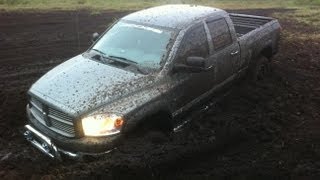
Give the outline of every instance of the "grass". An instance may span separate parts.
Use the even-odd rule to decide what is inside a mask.
[[[297,10],[286,13],[274,13],[273,16],[285,20],[293,20],[305,24],[311,25],[317,28],[320,28],[320,0],[249,0],[0,0],[0,10],[5,11],[36,10],[42,10],[46,11],[55,10],[67,10],[86,9],[90,9],[93,14],[97,14],[104,10],[137,10],[158,5],[183,3],[188,4],[197,4],[211,6],[224,9],[246,9],[269,8],[293,8]],[[314,34],[315,38],[319,38],[320,34]]]
[[[288,40],[296,39],[305,40],[316,40],[314,39],[320,40],[320,9],[319,7],[309,6],[297,6],[294,12],[288,12],[284,13],[282,12],[277,13],[273,13],[273,16],[283,21],[290,21],[294,23],[297,29],[301,29],[301,31],[299,34],[293,33],[293,30],[289,29],[284,29],[282,33],[286,38]],[[310,26],[314,28],[316,30],[313,32],[303,32],[304,26]]]
[[[279,0],[161,0],[163,1],[155,0],[0,0],[0,9],[10,10],[33,9],[49,10],[52,9],[63,9],[70,10],[86,8],[86,9],[101,10],[109,9],[120,10],[135,10],[153,6],[171,3],[180,3],[197,4],[213,6],[220,8],[227,9],[259,8],[285,8],[290,7],[303,6],[320,5],[320,0],[285,0],[287,1]]]
[[[291,20],[293,19],[299,22],[300,23],[311,25],[315,27],[319,27],[320,25],[320,12],[319,8],[315,7],[298,7],[294,13],[289,13],[283,14],[279,13],[275,13],[275,16],[280,18],[289,20],[290,18]]]

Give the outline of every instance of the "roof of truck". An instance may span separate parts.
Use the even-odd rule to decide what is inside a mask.
[[[223,10],[219,9],[210,7],[195,5],[162,5],[164,6],[159,6],[135,12],[124,17],[121,19],[133,21],[140,23],[148,24],[158,26],[173,28],[177,29],[181,29],[195,21],[211,15],[218,14],[223,15],[227,13]]]

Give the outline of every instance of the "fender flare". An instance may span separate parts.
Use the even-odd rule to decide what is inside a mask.
[[[131,112],[125,117],[127,120],[123,127],[122,132],[126,133],[131,131],[135,129],[138,125],[150,117],[162,113],[160,114],[165,114],[169,115],[170,119],[171,117],[172,119],[170,111],[168,107],[170,107],[162,100],[157,100],[145,104],[138,108],[138,110]]]

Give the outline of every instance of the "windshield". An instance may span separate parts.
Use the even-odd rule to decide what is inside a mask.
[[[137,64],[141,66],[153,69],[159,69],[161,66],[161,61],[167,54],[167,47],[174,32],[168,30],[151,27],[129,23],[121,21],[116,24],[106,33],[103,36],[91,49],[97,50],[109,57],[116,57],[128,60]]]

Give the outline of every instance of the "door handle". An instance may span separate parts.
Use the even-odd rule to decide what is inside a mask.
[[[230,55],[233,56],[237,55],[239,53],[238,49],[237,51],[231,52]]]
[[[208,71],[212,69],[213,67],[214,69],[214,65],[210,65],[210,66],[204,69],[207,71]]]

